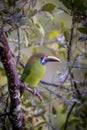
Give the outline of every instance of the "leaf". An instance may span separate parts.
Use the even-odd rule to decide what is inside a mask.
[[[74,11],[80,12],[81,11],[85,11],[87,8],[85,4],[84,6],[84,0],[77,0],[71,1],[73,0],[67,0],[67,3],[66,0],[60,0],[66,7],[68,9],[73,10],[73,5],[74,7]]]
[[[36,23],[37,28],[42,35],[44,36],[45,34],[43,26],[40,24]]]
[[[29,44],[29,42],[28,37],[25,35],[27,34],[24,35],[25,39],[25,44],[27,48]]]
[[[87,79],[87,71],[84,75],[85,79]]]
[[[72,98],[72,102],[75,102],[79,104],[81,103],[79,99],[74,98],[73,100]]]
[[[87,29],[86,29],[82,27],[78,27],[77,30],[82,33],[85,34],[87,34]]]
[[[64,31],[65,29],[65,27],[64,22],[61,22],[61,30]]]
[[[47,12],[45,13],[48,18],[50,18],[54,23],[54,15],[53,17],[52,13]]]
[[[77,11],[85,11],[87,8],[83,3],[84,0],[75,0],[74,3],[74,10]]]
[[[74,125],[72,124],[78,123],[78,120],[80,119],[76,118],[69,121],[69,126]]]
[[[49,39],[52,39],[59,36],[60,34],[60,30],[55,30],[51,31],[49,35]]]
[[[66,0],[60,0],[68,9],[72,9],[72,1],[71,0],[67,0],[67,3]]]
[[[57,38],[61,46],[63,44],[65,40],[65,36],[63,35],[61,35]]]
[[[57,79],[63,79],[69,74],[67,73],[69,72],[65,71],[61,73],[60,72],[57,76]]]
[[[55,5],[51,3],[48,3],[44,5],[41,10],[44,11],[52,12],[55,8]]]
[[[5,76],[0,75],[0,86],[2,86],[6,84],[7,82],[7,77]]]
[[[64,33],[65,41],[68,42],[70,34],[69,35],[69,31],[65,30]]]
[[[0,72],[1,76],[6,76],[4,68],[0,67]]]
[[[69,14],[67,10],[66,10],[61,7],[59,7],[58,10],[59,10],[66,13],[67,14]]]
[[[17,1],[13,0],[8,0],[8,4],[10,7],[13,6],[15,7],[15,2]]]
[[[38,129],[38,130],[42,130],[43,127],[41,125]]]
[[[61,114],[65,114],[67,110],[66,106],[63,105],[63,107],[61,111]]]
[[[67,56],[65,48],[61,47],[59,51],[60,56],[64,57],[65,59]]]

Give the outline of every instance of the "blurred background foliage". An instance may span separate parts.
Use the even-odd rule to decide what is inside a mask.
[[[47,70],[42,82],[38,83],[38,89],[42,94],[44,99],[44,103],[41,103],[37,97],[27,92],[24,93],[21,102],[22,100],[23,124],[26,130],[67,130],[87,130],[87,108],[86,110],[87,104],[87,0],[45,0],[0,0],[0,29],[5,33],[15,61],[19,75],[20,76],[23,70],[23,67],[26,63],[29,57],[34,53],[41,52],[59,57],[61,60],[60,64],[53,63],[47,65]],[[0,112],[5,112],[9,110],[9,96],[7,86],[7,81],[4,70],[3,66],[0,64]],[[10,121],[9,123],[8,117],[2,116],[0,118],[0,129],[7,130],[11,129]],[[1,42],[0,46],[2,46]]]

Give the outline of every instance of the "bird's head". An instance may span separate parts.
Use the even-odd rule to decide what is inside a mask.
[[[29,59],[27,64],[31,64],[31,65],[38,60],[40,63],[40,64],[44,65],[49,62],[60,62],[60,59],[54,56],[49,56],[42,53],[37,53],[33,55],[29,58]]]
[[[60,62],[60,59],[54,56],[49,56],[42,53],[38,53],[34,56],[40,59],[40,63],[43,65],[44,65],[49,62]]]

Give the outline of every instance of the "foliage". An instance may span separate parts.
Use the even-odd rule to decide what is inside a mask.
[[[87,64],[87,42],[86,44],[87,38],[87,0],[66,0],[61,0],[58,2],[57,0],[50,2],[50,0],[46,2],[45,1],[29,0],[0,0],[0,28],[5,34],[7,38],[12,51],[17,69],[21,76],[23,69],[23,62],[26,63],[28,57],[32,54],[40,51],[48,54],[52,54],[61,57],[61,65],[57,66],[55,73],[56,76],[52,75],[52,77],[48,76],[50,71],[47,76],[48,80],[47,81],[45,77],[46,82],[42,82],[38,85],[39,89],[42,94],[44,99],[44,103],[42,103],[33,95],[25,91],[22,98],[21,97],[23,117],[22,118],[23,124],[26,130],[32,129],[35,130],[42,130],[47,128],[56,130],[57,129],[64,130],[68,129],[68,130],[72,129],[77,130],[87,130],[87,109],[86,111],[87,103]],[[8,97],[7,82],[5,73],[4,68],[0,64],[0,91],[0,103],[2,106],[0,110],[2,112],[7,112],[9,109],[9,104],[10,102]],[[11,127],[8,117],[1,116],[0,121],[0,125],[1,129],[7,128],[10,129]],[[60,15],[64,17],[65,15],[67,20],[63,19],[59,17]],[[56,65],[51,68],[55,69]],[[67,24],[70,19],[70,22],[67,26]],[[52,81],[52,83],[48,82]],[[64,11],[61,13],[59,12]],[[59,21],[58,23],[57,18]],[[0,44],[3,47],[1,43]]]

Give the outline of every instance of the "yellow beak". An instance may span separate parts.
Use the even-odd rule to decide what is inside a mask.
[[[47,56],[46,59],[48,62],[60,62],[60,59],[54,56]]]
[[[45,56],[41,62],[43,65],[47,63],[48,62],[60,62],[60,59],[54,56]]]

